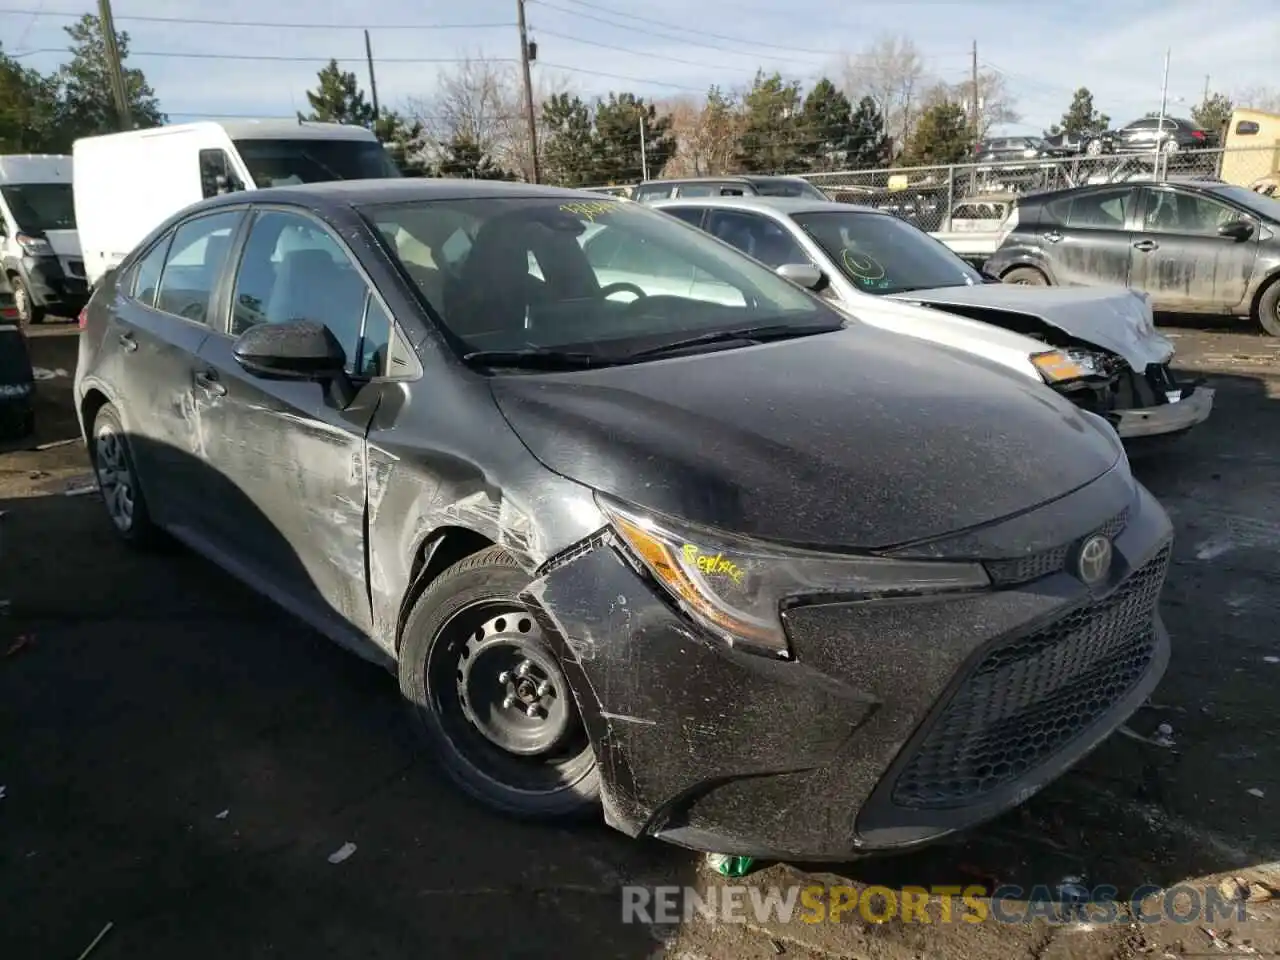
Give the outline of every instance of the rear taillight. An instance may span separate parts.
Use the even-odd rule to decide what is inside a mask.
[[[1205,133],[1199,130],[1195,130],[1191,132],[1192,139],[1201,140],[1205,140]]]
[[[78,325],[81,330],[85,329],[87,325],[87,306],[81,310],[78,316]]]

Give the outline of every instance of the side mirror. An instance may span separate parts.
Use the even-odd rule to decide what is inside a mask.
[[[232,348],[235,359],[247,371],[256,376],[274,379],[289,379],[327,382],[343,377],[346,360],[344,350],[328,328],[318,323],[302,320],[276,324],[263,323],[252,326],[239,337]]]
[[[814,290],[822,284],[824,276],[821,270],[815,265],[808,263],[804,264],[785,264],[778,267],[775,272],[781,277],[807,289]]]
[[[1218,235],[1238,242],[1247,240],[1253,236],[1253,225],[1248,221],[1243,219],[1230,221],[1219,226],[1217,231]]]

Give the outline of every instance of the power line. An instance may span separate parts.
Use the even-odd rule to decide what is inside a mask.
[[[142,57],[174,59],[318,63],[328,64],[332,60],[340,64],[349,63],[366,64],[366,57],[296,56],[253,54],[208,53],[181,51],[131,51],[128,58]],[[431,58],[416,58],[378,57],[378,63],[434,64],[456,64],[469,62],[469,58],[461,57]],[[67,49],[43,48],[15,53],[14,57],[43,53],[67,54]],[[489,63],[514,63],[518,61],[513,58],[485,58]]]
[[[655,80],[567,66],[539,61],[542,67],[552,69],[624,81],[640,85],[657,86],[689,92],[702,93],[706,92],[705,88],[662,82]]]
[[[655,54],[619,45],[590,40],[565,34],[539,27],[532,28],[545,36],[549,36],[571,42],[603,49],[612,50],[646,58],[652,60],[658,60],[697,67],[731,71],[741,71],[743,67],[692,60],[660,54]]]
[[[208,19],[197,19],[182,17],[129,15],[113,17],[117,22],[142,22],[185,25],[302,29],[357,30],[438,30],[512,28],[516,26],[515,21],[478,23],[410,24],[385,24],[374,26],[366,26],[362,24],[309,23]],[[80,20],[84,13],[30,9],[0,8],[0,15],[56,17]]]

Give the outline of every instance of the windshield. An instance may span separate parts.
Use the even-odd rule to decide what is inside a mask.
[[[819,300],[705,234],[655,210],[624,200],[537,197],[529,198],[474,198],[370,206],[363,212],[386,241],[431,308],[468,351],[576,350],[605,357],[620,355],[677,337],[761,325],[838,326],[845,321]]]
[[[756,181],[756,188],[760,196],[781,197],[794,197],[823,200],[829,199],[827,196],[807,181],[801,180],[778,179]]]
[[[260,139],[256,140],[236,140],[235,145],[256,187],[263,188],[274,186],[342,180],[375,179],[401,176],[400,172],[382,145],[376,141],[343,139]]]
[[[1280,222],[1280,200],[1243,187],[1233,185],[1215,189],[1215,193],[1247,209],[1251,210],[1276,222]]]
[[[939,241],[896,217],[837,210],[797,214],[793,217],[859,290],[878,296],[924,289],[982,284],[982,275]]]
[[[37,183],[8,185],[0,189],[19,230],[30,232],[43,232],[53,230],[75,230],[76,226],[72,184],[63,182],[55,183]]]

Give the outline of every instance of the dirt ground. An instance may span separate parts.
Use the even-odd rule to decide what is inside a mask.
[[[872,923],[850,910],[839,924],[749,919],[746,923],[623,923],[621,885],[724,885],[685,850],[623,838],[602,827],[567,830],[518,824],[477,811],[437,778],[410,735],[392,678],[327,643],[193,555],[139,556],[115,542],[96,495],[66,495],[88,477],[78,444],[33,447],[77,437],[68,402],[76,345],[74,328],[38,330],[32,341],[34,361],[54,376],[40,382],[39,437],[0,454],[0,758],[0,959],[77,958],[110,923],[90,958],[350,958],[465,957],[704,958],[827,957],[970,960],[1280,956],[1280,908],[1264,887],[1280,888],[1280,447],[1280,345],[1248,333],[1173,328],[1182,366],[1206,375],[1219,394],[1212,420],[1176,447],[1136,461],[1134,468],[1175,517],[1179,540],[1162,608],[1175,643],[1171,667],[1151,702],[1086,761],[1024,807],[961,841],[913,856],[839,866],[765,865],[741,884],[842,886],[1014,885],[1031,897],[1109,884],[1125,902],[1135,888],[1244,878],[1260,884],[1242,922],[1134,923],[1122,907],[1115,922]],[[349,842],[356,852],[336,865],[328,857]]]

